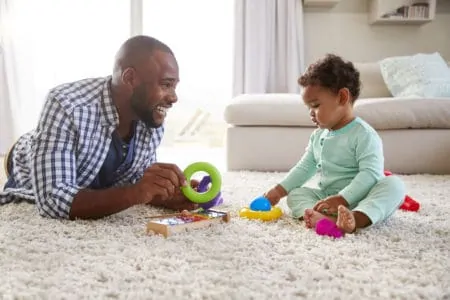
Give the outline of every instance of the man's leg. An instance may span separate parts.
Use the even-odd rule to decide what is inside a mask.
[[[15,187],[15,183],[11,175],[12,175],[13,167],[13,153],[15,144],[13,144],[13,145],[7,153],[5,158],[4,159],[4,169],[6,176],[7,180],[5,184],[4,188],[13,187]]]
[[[402,180],[396,176],[390,176],[382,179],[371,189],[366,198],[360,201],[351,211],[344,207],[343,206],[339,207],[338,213],[337,226],[347,232],[352,232],[356,229],[365,227],[376,224],[387,219],[397,210],[404,200],[406,193],[405,186]]]
[[[9,150],[6,155],[5,159],[4,160],[4,170],[7,177],[7,179],[12,172],[12,155],[14,148],[15,144],[13,144],[13,145]]]

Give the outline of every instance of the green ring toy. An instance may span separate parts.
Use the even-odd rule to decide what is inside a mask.
[[[205,162],[197,162],[188,166],[183,172],[186,178],[188,185],[184,187],[181,187],[183,194],[191,201],[195,203],[202,204],[210,201],[216,197],[219,193],[221,189],[222,179],[220,173],[217,168],[209,163]],[[193,174],[200,171],[207,172],[211,179],[211,188],[207,191],[203,193],[199,193],[193,189],[190,185],[190,181]]]

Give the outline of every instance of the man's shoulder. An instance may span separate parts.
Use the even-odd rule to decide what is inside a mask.
[[[97,101],[102,98],[103,91],[108,83],[109,77],[98,77],[96,78],[88,78],[70,82],[64,83],[56,86],[49,91],[48,99],[52,101],[58,101],[61,106],[66,110],[71,111],[76,107],[89,105]]]

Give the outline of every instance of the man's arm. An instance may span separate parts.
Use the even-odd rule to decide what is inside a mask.
[[[105,216],[122,211],[140,202],[139,190],[134,186],[95,191],[91,190],[80,190],[77,183],[76,130],[71,117],[67,114],[58,101],[53,100],[51,94],[44,107],[39,123],[35,139],[35,146],[32,156],[32,179],[34,192],[39,213],[43,216],[55,218],[96,218]]]
[[[88,189],[80,190],[75,196],[72,203],[69,215],[70,220],[78,218],[83,219],[89,219],[100,218],[117,213],[138,204],[142,203],[138,192],[135,185],[131,186],[103,189],[105,190],[90,190]]]
[[[382,141],[376,133],[372,133],[364,132],[364,134],[356,137],[356,156],[359,166],[359,171],[358,173],[348,186],[341,190],[338,194],[344,198],[350,206],[351,205],[363,199],[383,175],[384,161]]]
[[[75,128],[71,117],[63,110],[58,101],[54,100],[54,95],[50,94],[44,106],[39,122],[34,142],[34,147],[32,155],[31,170],[31,174],[36,203],[40,215],[55,218],[68,218],[71,205],[73,199],[78,192],[76,162],[75,148],[76,140]]]
[[[180,187],[187,184],[183,173],[175,164],[155,163],[145,170],[142,178],[136,183],[127,187],[111,188],[99,191],[97,190],[81,190],[74,198],[70,212],[70,218],[98,218],[115,213],[137,204],[150,204],[172,209],[193,209],[197,206],[188,200],[182,195]]]

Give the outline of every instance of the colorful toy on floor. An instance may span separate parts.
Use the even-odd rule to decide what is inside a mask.
[[[187,182],[191,182],[191,176],[197,172],[206,172],[209,176],[208,183],[202,185],[202,191],[196,190],[189,185],[181,188],[182,193],[191,201],[195,203],[202,204],[213,201],[220,194],[222,182],[222,178],[220,172],[214,166],[209,163],[205,162],[197,162],[188,166],[183,172],[186,178]],[[208,190],[207,188],[210,182],[211,186]]]
[[[340,238],[344,236],[344,232],[340,229],[337,226],[334,222],[330,220],[325,218],[317,222],[316,227],[316,233],[320,235],[324,235],[336,238]]]
[[[404,202],[402,204],[399,208],[403,210],[416,212],[420,209],[420,205],[417,201],[413,200],[410,196],[406,195],[405,198]]]
[[[206,210],[219,205],[223,203],[223,199],[220,191],[213,199],[208,202],[200,204],[200,207]],[[209,176],[204,176],[200,182],[196,190],[198,193],[203,193],[207,191],[208,187],[211,182],[211,177]]]
[[[420,204],[409,196],[407,195],[406,194],[403,204],[398,208],[406,211],[410,211],[417,212],[420,208]],[[384,171],[385,176],[389,176],[393,175],[393,173],[387,170]]]
[[[171,235],[189,230],[207,227],[211,226],[211,225],[230,221],[230,213],[217,210],[201,210],[197,212],[192,212],[184,211],[180,213],[149,217],[152,219],[147,225],[147,234],[161,234],[166,237]]]
[[[246,207],[242,208],[239,212],[239,216],[243,218],[251,219],[255,219],[265,221],[270,221],[275,220],[281,217],[283,213],[280,207],[273,207],[268,199],[262,196],[256,198],[251,202],[250,207]]]
[[[271,204],[269,200],[267,198],[263,197],[258,197],[252,201],[250,205],[250,209],[256,211],[270,211],[271,209]]]

